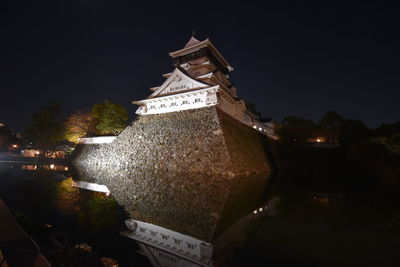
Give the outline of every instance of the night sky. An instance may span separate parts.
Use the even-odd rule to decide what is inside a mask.
[[[1,94],[0,119],[15,131],[21,132],[31,121],[31,115],[50,101],[62,102],[66,115],[78,109],[83,110],[105,99],[122,104],[133,114],[136,108],[130,101],[146,98],[151,92],[147,88],[160,85],[164,79],[161,75],[174,69],[168,53],[182,48],[196,29],[196,38],[201,40],[209,37],[235,70],[231,75],[232,80],[242,98],[256,104],[264,117],[271,117],[278,121],[288,115],[296,115],[315,120],[328,110],[334,110],[346,117],[363,120],[372,128],[383,122],[394,122],[400,120],[400,30],[399,8],[384,1],[348,1],[341,3],[334,1],[243,1],[239,2],[205,1],[159,1],[78,0],[53,1],[1,1],[0,12],[0,90]]]

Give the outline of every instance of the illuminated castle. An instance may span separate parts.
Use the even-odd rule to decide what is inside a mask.
[[[264,202],[264,193],[273,169],[267,136],[274,137],[271,127],[260,122],[257,116],[247,109],[244,101],[237,96],[236,89],[229,80],[229,74],[233,69],[208,39],[200,41],[192,37],[183,49],[170,53],[176,69],[172,72],[164,75],[166,81],[159,87],[151,88],[152,94],[146,99],[133,102],[139,106],[136,120],[116,137],[104,137],[82,138],[81,143],[74,152],[73,164],[81,180],[76,179],[74,185],[78,187],[111,194],[129,215],[124,234],[138,243],[141,253],[145,254],[153,266],[220,266],[241,243],[254,222],[271,212],[277,203]]]
[[[223,111],[241,122],[269,136],[274,138],[273,130],[270,123],[264,124],[260,122],[258,117],[247,109],[244,101],[238,97],[236,87],[234,87],[229,78],[229,74],[233,69],[226,59],[222,56],[209,39],[201,41],[192,36],[185,46],[180,50],[169,53],[173,60],[175,67],[174,71],[163,75],[167,79],[161,86],[150,88],[153,93],[147,98],[143,100],[132,102],[140,106],[135,114],[142,115],[161,114],[165,113],[216,106]]]

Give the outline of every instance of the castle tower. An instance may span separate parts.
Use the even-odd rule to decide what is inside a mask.
[[[266,140],[265,136],[273,136],[268,126],[260,122],[257,116],[247,109],[244,101],[238,97],[236,89],[229,79],[229,74],[233,69],[215,47],[208,38],[202,42],[192,36],[185,46],[180,50],[169,53],[172,58],[175,68],[171,73],[163,74],[166,79],[160,86],[149,89],[153,92],[146,99],[132,102],[140,106],[137,110],[138,118],[118,136],[106,142],[95,138],[82,138],[82,144],[89,145],[77,152],[74,160],[78,165],[102,167],[146,168],[191,173],[196,172],[229,175],[269,172],[268,159],[265,153],[263,144]]]
[[[95,138],[81,143],[74,152],[73,164],[82,181],[76,181],[75,186],[87,189],[110,193],[127,212],[130,218],[126,223],[128,231],[123,234],[137,241],[142,251],[154,266],[218,266],[236,246],[240,246],[248,229],[254,221],[270,211],[270,205],[261,202],[272,169],[266,129],[254,114],[248,111],[243,101],[237,95],[236,89],[229,80],[229,74],[233,69],[208,39],[200,41],[193,37],[182,49],[170,53],[176,69],[165,75],[166,81],[159,87],[151,88],[152,94],[146,99],[133,102],[139,105],[137,112],[138,118],[120,134],[108,142],[96,142]]]
[[[209,39],[200,41],[193,36],[182,49],[169,53],[172,58],[175,68],[171,73],[167,73],[163,75],[166,79],[161,86],[149,88],[153,92],[147,99],[132,102],[140,106],[135,114],[142,115],[162,114],[165,113],[215,106],[239,121],[273,138],[272,129],[267,125],[260,122],[258,116],[246,109],[245,102],[237,96],[237,89],[233,85],[229,78],[229,73],[234,70],[231,66],[215,47]]]

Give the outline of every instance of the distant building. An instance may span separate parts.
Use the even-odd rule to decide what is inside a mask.
[[[197,40],[195,37],[191,37],[187,44],[180,50],[169,53],[173,60],[175,68],[172,72],[162,75],[167,79],[161,86],[150,88],[153,93],[147,98],[143,100],[132,102],[140,106],[135,113],[141,115],[161,114],[166,113],[212,106],[216,106],[226,113],[243,123],[272,138],[276,138],[271,124],[267,124],[260,122],[258,116],[251,112],[247,109],[244,101],[237,96],[237,88],[233,86],[229,78],[229,73],[234,70],[231,66],[215,47],[209,39],[202,41]]]

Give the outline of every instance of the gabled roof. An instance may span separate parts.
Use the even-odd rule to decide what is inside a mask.
[[[148,97],[149,98],[153,98],[158,96],[161,95],[169,93],[168,89],[174,85],[174,83],[177,84],[184,84],[188,85],[187,88],[182,88],[182,91],[184,90],[209,87],[210,85],[206,83],[198,81],[190,77],[178,68],[175,68],[175,69],[169,76],[161,86]],[[176,92],[181,91],[181,90],[176,90]],[[185,82],[180,82],[183,80]]]

